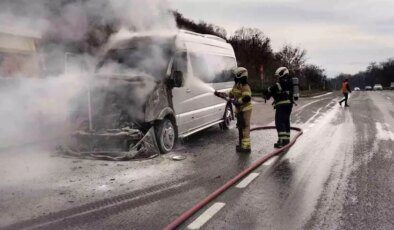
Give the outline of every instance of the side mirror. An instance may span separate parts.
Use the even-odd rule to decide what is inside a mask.
[[[183,73],[180,71],[174,71],[172,77],[173,88],[174,87],[182,87],[183,83]]]

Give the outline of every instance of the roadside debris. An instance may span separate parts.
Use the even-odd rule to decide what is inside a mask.
[[[187,158],[186,157],[186,156],[179,155],[175,155],[171,157],[173,159],[171,160],[177,161],[181,161]]]

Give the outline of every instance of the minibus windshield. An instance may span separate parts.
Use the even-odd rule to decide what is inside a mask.
[[[149,38],[139,38],[132,39],[108,51],[107,53],[97,66],[96,73],[115,74],[147,75],[155,77],[157,79],[165,75],[173,49],[172,41],[168,39]]]

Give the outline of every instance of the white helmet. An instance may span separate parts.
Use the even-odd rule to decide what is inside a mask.
[[[280,78],[290,73],[289,72],[289,71],[287,67],[280,67],[276,70],[275,75],[276,76]]]
[[[246,68],[242,67],[236,67],[238,68],[234,68],[232,71],[235,76],[235,78],[239,79],[240,78],[244,77],[248,78],[248,72]]]

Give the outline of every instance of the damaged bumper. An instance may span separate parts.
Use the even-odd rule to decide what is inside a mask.
[[[142,155],[145,157],[150,157],[158,154],[159,152],[156,142],[155,134],[153,128],[151,128],[145,133],[137,129],[133,129],[127,127],[127,128],[98,131],[85,131],[79,130],[72,133],[70,143],[61,147],[61,151],[69,154],[78,155],[88,155],[94,157],[106,158],[114,160],[124,160],[136,158],[138,156]]]
[[[71,136],[75,138],[90,142],[112,141],[119,142],[138,141],[142,139],[144,135],[140,130],[136,129],[112,129],[110,130],[100,131],[94,132],[96,131],[83,131],[79,130],[73,133]]]

